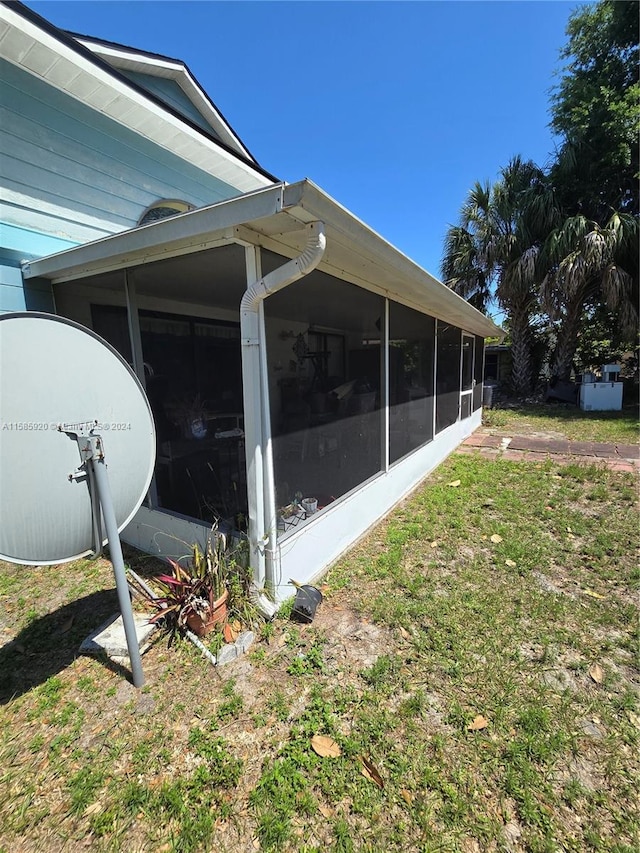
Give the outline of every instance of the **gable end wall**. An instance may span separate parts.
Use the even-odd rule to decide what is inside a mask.
[[[0,311],[23,310],[29,301],[21,280],[19,261],[32,259],[134,227],[144,210],[154,201],[164,198],[179,198],[197,207],[240,195],[237,189],[195,167],[175,153],[162,148],[7,61],[0,60],[0,266]]]

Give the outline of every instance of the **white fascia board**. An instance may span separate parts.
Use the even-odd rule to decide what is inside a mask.
[[[229,239],[267,245],[275,238],[285,254],[293,257],[299,253],[302,225],[313,220],[323,220],[327,237],[327,251],[317,269],[373,290],[459,327],[468,332],[486,337],[503,335],[502,330],[452,290],[432,276],[308,180],[289,185],[280,184],[121,233],[32,262],[23,271],[25,278],[44,277],[55,283],[130,265],[137,265],[153,258],[200,250],[225,231]]]
[[[123,46],[116,46],[86,37],[72,36],[75,40],[95,54],[106,59],[113,67],[153,74],[157,76],[170,77],[183,66],[181,62],[165,57],[156,56],[152,57],[133,49],[128,49]]]
[[[282,211],[282,183],[263,189],[129,230],[28,263],[23,266],[24,279],[45,277],[55,283],[146,262],[151,257],[170,257],[188,250],[199,251],[223,233],[243,223],[272,216]]]
[[[274,184],[272,180],[247,163],[239,162],[235,156],[127,84],[93,62],[7,5],[0,5],[0,56],[24,69],[94,109],[92,93],[97,93],[101,101],[101,112],[119,123],[129,127],[126,116],[136,114],[137,132],[151,141],[170,151],[174,150],[165,140],[179,135],[183,143],[180,155],[202,170],[224,181],[243,193]],[[104,87],[115,94],[113,100],[104,105]]]
[[[225,143],[235,148],[243,155],[253,161],[253,157],[233,131],[194,79],[186,66],[181,62],[162,57],[154,57],[142,54],[136,51],[96,42],[86,38],[76,38],[77,41],[98,56],[104,59],[116,69],[132,71],[173,80],[178,84],[184,93]]]

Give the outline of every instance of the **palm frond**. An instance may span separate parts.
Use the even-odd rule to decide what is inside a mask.
[[[490,297],[488,277],[478,253],[478,247],[476,239],[467,229],[461,226],[451,226],[445,235],[444,255],[441,267],[444,283],[480,310],[485,310]]]
[[[605,298],[608,305],[611,309],[618,309],[630,294],[632,281],[630,276],[613,262],[604,271],[602,278],[602,287]]]
[[[534,282],[536,273],[536,263],[539,252],[538,246],[529,246],[522,254],[515,264],[514,268],[514,272],[517,276],[520,282],[521,286],[532,286]]]
[[[597,227],[589,232],[584,236],[584,254],[585,264],[590,268],[595,270],[601,268],[605,263],[606,259],[609,254],[609,241],[606,234]]]

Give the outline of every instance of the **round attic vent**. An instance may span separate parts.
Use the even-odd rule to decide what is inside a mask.
[[[138,226],[150,223],[194,209],[194,205],[178,200],[170,200],[164,199],[155,202],[146,209],[138,221]]]

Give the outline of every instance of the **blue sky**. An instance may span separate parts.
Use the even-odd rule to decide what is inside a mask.
[[[477,180],[493,180],[502,166],[516,153],[543,165],[553,153],[555,143],[548,126],[549,91],[554,83],[569,14],[581,3],[544,0],[534,2],[459,0],[424,2],[269,2],[232,2],[155,0],[50,2],[26,2],[29,7],[62,28],[183,59],[259,162],[277,177],[291,182],[308,177],[431,273],[439,276],[443,238],[448,225],[455,222],[468,189]]]

